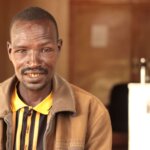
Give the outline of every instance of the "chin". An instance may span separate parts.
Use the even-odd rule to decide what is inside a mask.
[[[25,85],[26,89],[33,91],[38,91],[42,90],[48,86],[45,84],[39,84],[33,83],[35,84],[27,84]]]

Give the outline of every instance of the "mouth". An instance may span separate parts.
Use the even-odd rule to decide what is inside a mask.
[[[37,68],[25,68],[21,70],[22,75],[25,77],[28,82],[42,82],[40,81],[44,79],[45,77],[46,79],[47,73],[48,75],[48,70],[44,68],[40,67],[35,67]]]
[[[35,83],[40,82],[41,82],[41,79],[42,81],[44,77],[45,79],[46,74],[37,72],[27,72],[29,73],[25,73],[24,76],[28,82],[37,82]]]
[[[30,78],[37,78],[42,74],[38,73],[31,73],[27,74]]]
[[[44,75],[44,73],[34,72],[27,72],[29,73],[24,73],[24,75],[29,77],[32,78],[37,78],[43,75]]]

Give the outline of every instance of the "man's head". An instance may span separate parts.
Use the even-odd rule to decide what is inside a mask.
[[[36,7],[30,7],[17,14],[12,20],[10,28],[10,42],[8,42],[8,51],[9,57],[14,67],[15,71],[15,73],[20,82],[21,86],[30,90],[40,90],[44,88],[49,88],[52,77],[53,76],[58,57],[61,48],[62,42],[58,37],[58,33],[57,24],[53,16],[46,11],[40,8]]]
[[[10,24],[10,31],[11,33],[11,29],[14,23],[19,20],[20,22],[21,20],[26,21],[41,20],[48,20],[52,23],[53,23],[56,29],[57,39],[59,36],[58,29],[56,20],[55,19],[50,13],[41,8],[37,7],[30,7],[20,12],[13,17]]]

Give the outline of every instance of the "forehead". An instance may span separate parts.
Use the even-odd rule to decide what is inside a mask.
[[[57,33],[56,34],[56,29],[54,23],[48,20],[34,20],[30,21],[22,20],[18,20],[14,22],[11,28],[10,35],[11,40],[16,38],[23,37],[29,39],[35,36],[36,37],[37,35],[37,37],[41,35],[41,36],[44,35],[47,37],[54,38],[56,37]]]

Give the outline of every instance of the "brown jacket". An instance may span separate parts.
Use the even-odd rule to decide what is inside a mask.
[[[55,75],[53,81],[53,105],[48,116],[48,122],[46,132],[44,136],[44,150],[111,150],[112,140],[112,135],[110,119],[107,111],[101,102],[97,98],[81,89],[75,86],[70,84],[59,76]],[[12,113],[10,109],[10,98],[15,85],[17,81],[16,77],[11,77],[11,78],[0,84],[0,150],[12,150],[13,137],[12,124]]]

